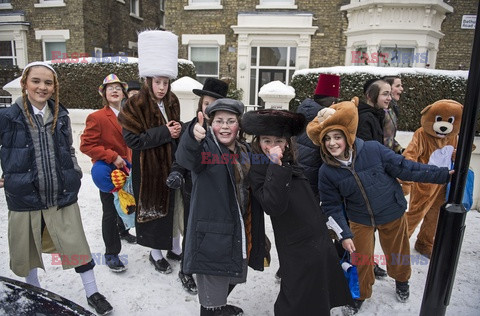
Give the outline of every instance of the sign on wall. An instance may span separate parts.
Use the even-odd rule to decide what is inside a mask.
[[[477,15],[464,15],[463,14],[462,19],[461,29],[475,29]]]

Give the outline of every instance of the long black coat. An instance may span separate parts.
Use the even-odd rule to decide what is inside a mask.
[[[312,192],[308,181],[298,166],[287,165],[281,166],[274,164],[252,164],[249,176],[254,194],[259,201],[263,209],[271,218],[282,274],[281,288],[274,307],[275,315],[301,315],[330,316],[330,308],[351,304],[352,300],[345,277],[339,263],[339,259],[332,242],[328,234],[323,214]]]
[[[190,207],[183,262],[183,272],[189,274],[193,273],[224,276],[238,277],[242,275],[243,251],[246,247],[243,222],[236,197],[234,172],[231,159],[222,163],[222,155],[231,156],[228,148],[215,142],[213,135],[208,130],[206,138],[199,143],[195,140],[192,129],[197,120],[194,120],[183,134],[176,155],[176,162],[191,171],[192,179],[192,190]],[[265,239],[263,215],[260,209],[252,207],[252,249],[250,254],[249,265],[258,270],[263,270],[263,259],[265,255]],[[211,161],[202,161],[203,154],[208,153]],[[214,162],[212,157],[220,157],[220,161]]]
[[[356,136],[364,141],[375,140],[383,144],[383,122],[385,115],[384,109],[378,109],[371,106],[364,102],[360,102],[358,106],[358,110],[359,116],[358,126]]]
[[[138,203],[139,198],[141,178],[140,165],[140,154],[141,150],[157,147],[168,143],[172,143],[172,153],[176,151],[177,140],[172,139],[166,125],[161,126],[149,129],[147,133],[135,134],[123,128],[123,135],[128,147],[132,148],[132,183],[133,191],[136,203]],[[175,199],[174,190],[170,190],[168,213],[166,216],[155,220],[140,223],[136,221],[136,231],[137,243],[143,246],[158,249],[170,250],[172,246],[173,223],[174,203]],[[162,162],[158,162],[160,167]]]

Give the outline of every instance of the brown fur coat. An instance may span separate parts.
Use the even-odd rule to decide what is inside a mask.
[[[170,192],[165,183],[170,171],[172,163],[172,143],[167,143],[157,147],[142,150],[140,154],[140,172],[141,176],[139,198],[137,209],[137,218],[138,222],[145,222],[163,217],[168,213]],[[139,94],[129,99],[122,108],[118,118],[119,122],[123,128],[133,133],[138,134],[145,132],[149,129],[165,125],[168,123],[161,113],[158,104],[154,101],[150,95],[150,91],[144,86]],[[178,98],[169,90],[163,99],[165,110],[169,120],[180,121],[180,107]]]

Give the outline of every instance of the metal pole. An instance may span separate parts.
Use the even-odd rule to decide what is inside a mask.
[[[477,10],[477,19],[465,100],[464,107],[454,168],[455,172],[452,178],[451,189],[446,203],[441,207],[432,255],[429,268],[420,312],[420,316],[445,315],[451,294],[465,229],[466,210],[461,203],[465,186],[474,137],[480,99],[480,4]]]

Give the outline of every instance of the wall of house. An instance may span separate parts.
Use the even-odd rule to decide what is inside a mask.
[[[13,10],[25,11],[25,20],[31,23],[29,30],[27,33],[28,61],[43,60],[43,55],[42,40],[35,39],[35,30],[49,30],[66,29],[70,30],[70,39],[66,41],[66,46],[67,52],[76,52],[83,51],[84,44],[83,22],[82,0],[64,0],[66,6],[60,7],[35,7],[34,5],[39,0],[11,0]]]
[[[461,29],[462,15],[476,15],[479,2],[470,0],[449,0],[448,4],[454,7],[454,12],[447,15],[442,25],[441,31],[446,35],[439,43],[439,50],[437,54],[437,61],[436,68],[438,69],[457,70],[468,70],[470,66],[471,56],[474,34],[475,30],[469,29]]]

